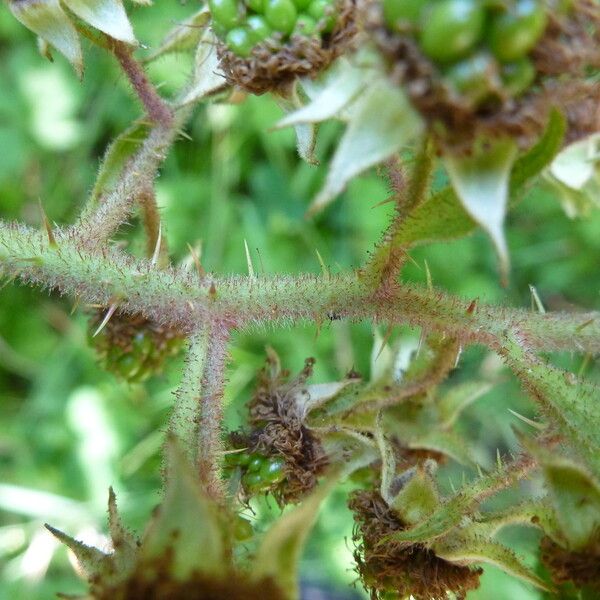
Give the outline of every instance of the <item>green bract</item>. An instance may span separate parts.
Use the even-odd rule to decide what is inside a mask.
[[[481,4],[473,0],[442,0],[433,4],[424,13],[420,38],[421,47],[425,55],[434,60],[443,63],[449,63],[465,55],[476,45],[483,35],[485,19],[485,10]]]

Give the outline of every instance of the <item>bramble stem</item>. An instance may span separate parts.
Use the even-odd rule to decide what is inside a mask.
[[[160,125],[151,131],[141,148],[132,160],[126,167],[114,189],[104,196],[100,204],[92,203],[87,205],[78,221],[69,230],[72,236],[79,240],[79,244],[96,250],[100,249],[121,224],[128,219],[140,191],[152,186],[160,165],[166,157],[168,150],[175,139],[177,132],[174,126],[167,127]]]
[[[214,319],[232,328],[245,329],[267,324],[288,326],[302,321],[323,322],[333,318],[341,318],[418,326],[432,332],[446,333],[462,344],[479,343],[498,351],[514,333],[529,348],[537,352],[569,350],[600,353],[600,313],[537,313],[527,310],[479,304],[473,309],[473,303],[436,290],[408,284],[398,285],[376,296],[355,273],[323,277],[309,274],[295,276],[249,277],[236,276],[222,277],[207,276],[200,281],[197,276],[173,268],[157,269],[147,260],[137,260],[111,247],[104,247],[101,252],[92,252],[71,229],[54,231],[57,247],[50,244],[45,233],[19,225],[0,223],[0,265],[4,274],[19,277],[25,282],[59,290],[63,294],[79,297],[83,303],[108,305],[113,298],[120,298],[121,310],[142,314],[159,322],[192,331]]]
[[[134,58],[130,47],[126,44],[117,40],[111,39],[110,48],[119,62],[130,83],[146,110],[150,119],[154,122],[168,128],[172,126],[173,118],[173,113],[169,106],[161,97],[148,79],[142,66]]]
[[[221,437],[221,426],[223,414],[222,404],[229,333],[228,329],[218,322],[208,324],[192,337],[181,385],[175,394],[177,399],[170,422],[169,430],[180,439],[182,447],[186,449],[191,463],[195,465],[201,482],[209,495],[217,502],[224,503],[224,491],[222,482],[220,465],[223,452]]]

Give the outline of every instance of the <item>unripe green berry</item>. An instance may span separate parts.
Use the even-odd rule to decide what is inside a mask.
[[[434,3],[430,11],[425,11],[422,20],[422,29],[420,37],[420,44],[424,54],[433,60],[442,63],[450,63],[466,55],[479,41],[483,35],[486,11],[478,0],[442,0]]]
[[[260,474],[264,481],[270,484],[275,484],[285,479],[285,461],[283,457],[272,457],[263,464],[260,470]]]
[[[248,29],[243,27],[237,27],[229,31],[225,39],[226,45],[231,49],[233,53],[241,57],[247,57],[250,55],[255,43],[252,35]]]
[[[309,7],[311,0],[293,0],[295,5],[298,10],[299,11],[303,11]]]
[[[244,541],[251,538],[254,532],[251,523],[246,519],[238,515],[235,520],[234,527],[234,536],[236,540],[240,541]]]
[[[259,472],[265,460],[265,456],[258,454],[251,454],[249,460],[247,464],[247,468],[248,472]]]
[[[535,79],[536,73],[534,65],[527,57],[524,57],[515,62],[504,64],[502,67],[501,76],[504,88],[511,96],[516,97],[525,92],[531,85]]]
[[[247,27],[255,43],[258,43],[263,41],[271,36],[273,32],[264,17],[257,15],[252,15],[247,20]]]
[[[548,18],[544,6],[537,0],[517,0],[515,6],[507,11],[496,16],[492,21],[489,33],[489,42],[491,50],[500,61],[505,62],[515,61],[530,52],[539,40],[545,30]]]
[[[268,0],[265,11],[265,17],[269,25],[275,30],[285,34],[290,34],[294,28],[297,16],[297,10],[292,0]]]
[[[214,22],[228,30],[233,28],[240,24],[242,15],[240,9],[241,5],[235,0],[209,0],[209,7]]]
[[[487,98],[494,89],[498,87],[499,82],[498,71],[498,65],[493,57],[487,53],[483,52],[479,52],[453,65],[446,71],[444,78],[460,96],[467,100],[473,105],[477,105]]]
[[[260,473],[256,472],[249,472],[244,474],[241,481],[244,487],[248,492],[255,493],[268,489],[269,484],[265,482]]]
[[[310,36],[314,34],[316,30],[317,26],[315,19],[308,15],[300,14],[297,19],[295,28],[294,33],[301,35]]]
[[[402,29],[402,25],[416,25],[419,21],[424,8],[428,4],[428,0],[383,0],[383,14],[386,25],[392,30]]]
[[[228,29],[213,19],[211,23],[211,27],[215,35],[219,38],[223,40],[224,40],[227,34],[228,30]]]
[[[263,13],[266,7],[266,3],[265,0],[245,0],[246,5],[251,9],[256,12],[259,13]]]
[[[308,14],[316,21],[321,32],[330,33],[335,28],[336,21],[331,9],[332,5],[330,0],[313,0],[310,4],[308,10]]]

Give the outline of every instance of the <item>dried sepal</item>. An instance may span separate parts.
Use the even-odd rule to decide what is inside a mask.
[[[402,598],[411,596],[417,600],[446,600],[448,591],[463,599],[467,591],[478,588],[482,570],[452,563],[439,557],[425,544],[408,545],[384,541],[392,539],[395,533],[403,530],[406,526],[399,517],[376,492],[363,491],[353,493],[350,498],[349,507],[353,512],[356,525],[353,538],[357,548],[354,554],[358,572],[364,585],[374,600],[384,598],[387,592],[395,592]]]
[[[218,41],[218,51],[221,67],[230,85],[235,86],[254,94],[262,94],[269,91],[276,91],[281,95],[286,95],[293,82],[300,77],[315,77],[326,68],[349,48],[356,32],[355,13],[356,9],[354,0],[340,0],[340,5],[336,14],[336,25],[332,32],[321,37],[317,36],[293,35],[285,42],[276,38],[270,38],[256,45],[248,57],[237,56],[224,42]]]

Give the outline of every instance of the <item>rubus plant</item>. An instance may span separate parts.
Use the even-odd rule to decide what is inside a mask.
[[[537,310],[496,306],[403,281],[403,270],[415,245],[467,236],[481,225],[497,246],[503,278],[508,278],[508,251],[502,231],[506,211],[540,180],[573,212],[599,204],[600,6],[593,0],[340,0],[212,0],[166,34],[163,43],[145,56],[148,62],[170,52],[195,52],[194,68],[185,87],[171,98],[162,98],[135,56],[139,47],[121,0],[6,0],[12,13],[39,38],[43,55],[60,52],[83,74],[81,36],[115,57],[146,113],[108,147],[88,202],[74,224],[51,225],[42,210],[42,229],[0,221],[0,269],[5,277],[70,296],[96,311],[89,328],[103,365],[129,381],[146,379],[187,338],[187,359],[168,428],[164,454],[164,498],[139,539],[122,525],[112,490],[109,495],[110,550],[90,547],[49,526],[50,530],[72,550],[89,581],[91,598],[297,598],[297,560],[323,498],[343,480],[355,482],[348,502],[355,519],[356,570],[371,598],[462,598],[478,587],[485,564],[492,564],[557,598],[595,598],[600,591],[600,386],[554,365],[548,355],[557,351],[600,354],[600,312],[546,312],[536,296]],[[333,157],[325,185],[310,211],[325,207],[360,171],[384,163],[396,209],[388,229],[363,265],[346,273],[314,275],[257,274],[248,255],[248,276],[207,274],[193,250],[194,272],[171,265],[153,188],[160,166],[199,102],[240,103],[248,92],[272,92],[287,113],[279,126],[295,126],[300,156],[314,164],[315,124],[336,117],[348,123]],[[352,370],[337,382],[309,383],[315,361],[308,357],[301,373],[292,379],[271,348],[247,408],[246,424],[236,431],[223,431],[223,396],[231,332],[306,322],[321,324],[336,320],[369,321],[388,330],[374,346],[370,376]],[[498,354],[537,405],[543,423],[534,423],[536,435],[521,435],[519,456],[498,456],[495,468],[482,473],[478,456],[456,426],[461,414],[495,385],[494,377],[447,383],[465,347],[479,344]],[[525,563],[496,535],[503,527],[517,524],[540,528],[539,570]],[[253,497],[270,493],[282,507],[292,504],[263,536],[239,513]],[[110,240],[138,209],[148,238],[146,259],[129,254]],[[518,500],[498,510],[485,501],[535,474],[543,481],[544,493],[517,493]],[[444,490],[437,469],[450,460],[480,471],[456,490]],[[419,345],[411,353],[393,342],[393,328],[402,323],[422,330]]]

